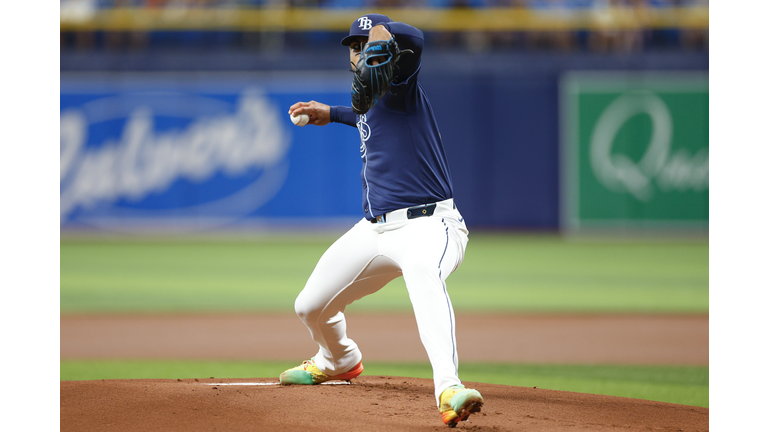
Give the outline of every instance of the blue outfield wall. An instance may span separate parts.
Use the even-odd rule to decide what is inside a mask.
[[[61,74],[61,221],[64,228],[91,228],[111,230],[153,229],[209,230],[237,225],[261,223],[278,224],[289,222],[311,225],[330,223],[338,219],[354,220],[359,212],[360,195],[358,133],[354,127],[338,125],[322,128],[293,126],[287,113],[291,104],[302,98],[323,100],[333,104],[344,104],[348,82],[336,73],[316,75],[310,85],[297,86],[293,83],[309,81],[309,73],[295,75],[214,73],[202,75],[184,73],[162,74]]]
[[[348,104],[351,75],[346,71],[344,50],[275,57],[241,53],[133,54],[61,54],[61,170],[61,221],[63,229],[131,230],[137,228],[174,228],[193,231],[252,225],[324,226],[330,224],[349,224],[362,217],[358,131],[345,125],[294,127],[287,116],[288,107],[296,101],[313,99],[331,104]],[[453,174],[456,200],[470,228],[557,230],[560,226],[560,132],[559,77],[571,70],[675,70],[708,71],[708,54],[671,52],[618,56],[583,54],[425,54],[420,79],[431,100],[439,124]]]
[[[548,118],[557,113],[557,87],[547,80],[533,77],[480,77],[458,80],[451,77],[435,78],[426,83],[442,131],[454,178],[455,196],[466,218],[478,226],[489,227],[537,228],[554,229],[558,225],[558,127]]]

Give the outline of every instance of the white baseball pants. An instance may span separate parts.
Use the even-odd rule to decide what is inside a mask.
[[[345,306],[380,289],[398,276],[403,276],[413,308],[420,337],[432,366],[436,398],[439,407],[439,395],[449,386],[462,383],[458,377],[458,358],[455,334],[455,317],[445,282],[447,278],[462,262],[468,239],[468,231],[461,215],[450,199],[438,203],[433,215],[410,219],[405,216],[406,209],[389,212],[385,223],[374,224],[364,218],[334,243],[322,256],[295,303],[295,311],[310,331],[312,337],[320,347],[315,359],[317,367],[325,373],[332,376],[346,372],[362,360],[362,355],[355,342],[346,336]]]

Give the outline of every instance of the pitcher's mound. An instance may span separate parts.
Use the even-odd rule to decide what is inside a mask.
[[[380,376],[363,376],[348,384],[305,386],[280,386],[275,379],[100,380],[96,381],[60,381],[61,430],[82,432],[103,431],[270,431],[446,431],[437,409],[431,380],[426,379]],[[466,386],[480,391],[486,401],[482,411],[469,417],[469,421],[460,423],[455,430],[492,431],[596,431],[619,430],[709,431],[709,409],[705,408],[634,399],[531,388],[465,382]]]

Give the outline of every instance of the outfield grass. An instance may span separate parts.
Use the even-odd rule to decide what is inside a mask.
[[[707,240],[671,241],[565,240],[555,236],[535,236],[473,233],[461,268],[447,280],[454,308],[461,312],[500,312],[709,313],[709,248]],[[293,312],[293,303],[320,256],[336,237],[269,236],[241,240],[205,239],[62,239],[60,249],[61,313],[228,312]],[[537,365],[461,364],[462,380],[620,396],[708,407],[708,367]],[[294,364],[261,362],[159,361],[63,361],[61,365],[61,380],[218,377],[273,377]],[[411,307],[401,278],[375,294],[350,305],[348,311],[411,311]],[[366,374],[431,378],[430,365],[366,363]]]
[[[530,387],[626,397],[705,407],[709,406],[709,367],[661,366],[569,365],[521,365],[462,363],[460,370],[463,381]],[[74,361],[61,361],[60,380],[133,379],[160,378],[172,379],[185,378],[240,378],[277,377],[282,371],[296,365],[291,363],[273,362],[158,361]],[[380,375],[431,378],[431,367],[427,364],[366,363],[365,375]]]
[[[449,278],[448,286],[456,311],[707,313],[709,292],[708,240],[668,241],[565,240],[555,236],[529,236],[502,234],[471,234],[465,260],[460,269]],[[246,240],[136,240],[62,239],[60,249],[61,313],[238,311],[247,312],[291,312],[295,299],[322,253],[336,238],[317,236],[305,238],[285,236]],[[402,279],[398,279],[377,293],[353,304],[349,310],[403,311],[411,309]]]

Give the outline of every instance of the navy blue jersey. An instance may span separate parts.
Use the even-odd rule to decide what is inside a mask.
[[[424,42],[423,33],[415,27],[402,23],[391,22],[383,25],[393,34],[401,50],[412,49],[414,54],[406,53],[402,55],[395,70],[391,91],[365,114],[356,116],[349,107],[331,106],[331,121],[357,127],[360,133],[360,151],[363,164],[361,175],[363,191],[363,210],[367,219],[398,209],[445,200],[453,197],[451,177],[440,134],[429,100],[417,80],[421,64],[421,54]]]

